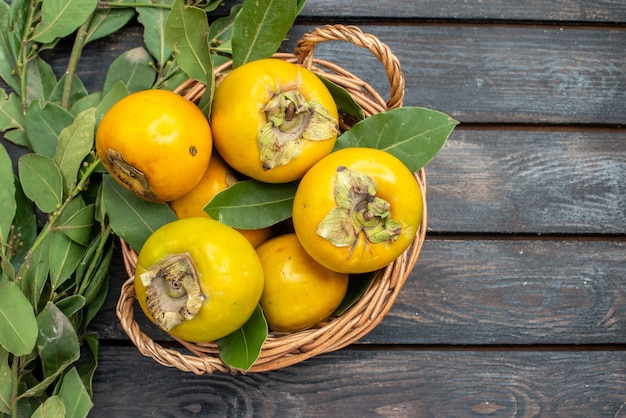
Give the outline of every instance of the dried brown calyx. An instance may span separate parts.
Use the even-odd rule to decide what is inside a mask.
[[[335,137],[338,131],[337,122],[318,101],[307,101],[303,95],[297,90],[290,90],[277,95],[268,102],[264,110],[268,121],[260,130],[257,137],[257,144],[263,169],[268,170],[274,167],[284,165],[296,158],[301,153],[303,140],[316,141],[328,140]]]
[[[336,206],[327,214],[317,227],[316,233],[338,247],[355,246],[359,240],[359,236],[362,232],[369,243],[380,243],[386,241],[394,242],[401,233],[401,225],[391,218],[391,207],[387,201],[377,196],[377,187],[375,181],[366,174],[340,166],[336,171],[334,186],[334,194]]]
[[[170,256],[140,275],[140,279],[143,285],[148,287],[146,303],[148,312],[152,315],[157,326],[166,331],[170,330],[185,321],[192,319],[199,313],[200,309],[206,298],[202,293],[199,285],[197,272],[190,255],[186,253]]]

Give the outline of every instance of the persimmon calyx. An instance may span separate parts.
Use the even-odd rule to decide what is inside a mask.
[[[116,178],[128,186],[130,190],[147,201],[155,203],[166,203],[151,191],[149,180],[144,173],[126,161],[120,153],[114,149],[108,148],[106,155],[106,164],[113,175]]]
[[[274,167],[287,164],[300,154],[303,140],[318,141],[327,140],[335,137],[338,131],[337,122],[320,103],[314,100],[308,102],[298,90],[290,90],[274,96],[267,104],[264,109],[268,121],[260,130],[257,136],[257,144],[263,169],[267,171]]]
[[[318,225],[316,233],[338,247],[355,246],[359,239],[360,234],[363,233],[369,243],[379,243],[387,241],[394,242],[401,233],[401,225],[391,218],[391,206],[387,201],[377,196],[377,187],[375,181],[370,177],[363,173],[340,166],[336,172],[334,186],[334,195],[336,206],[332,208],[322,221]]]
[[[147,309],[154,319],[156,325],[166,332],[185,321],[192,319],[199,313],[200,309],[206,298],[201,291],[199,284],[197,272],[189,253],[170,256],[140,275],[140,279],[143,285],[148,287],[146,303]]]

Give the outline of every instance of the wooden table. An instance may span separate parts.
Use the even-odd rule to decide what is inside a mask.
[[[120,327],[113,309],[125,274],[119,255],[111,267],[110,295],[92,328],[101,338],[100,364],[94,379],[93,417],[285,416],[354,417],[377,416],[406,417],[429,416],[560,416],[626,417],[626,130],[626,3],[622,0],[509,1],[395,0],[310,0],[282,48],[290,52],[301,35],[325,23],[354,24],[388,44],[401,61],[406,77],[406,105],[442,110],[461,122],[439,155],[427,166],[429,218],[428,237],[416,266],[389,315],[370,334],[351,346],[278,371],[241,375],[215,374],[198,376],[162,366],[138,353]],[[132,26],[113,37],[93,43],[84,54],[81,74],[88,88],[98,88],[103,82],[105,68],[118,54],[141,43],[140,29]],[[339,42],[320,45],[315,54],[350,69],[385,95],[389,88],[381,65],[367,51]]]

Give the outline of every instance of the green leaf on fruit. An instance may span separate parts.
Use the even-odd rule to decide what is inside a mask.
[[[260,182],[255,180],[245,180],[237,183],[219,193],[205,206],[204,210],[210,217],[230,226],[242,229],[258,229],[268,227],[291,217],[293,200],[298,183],[273,184]]]
[[[348,91],[324,77],[318,74],[317,75],[319,79],[324,83],[331,94],[337,106],[339,113],[343,113],[353,117],[357,120],[363,120],[365,117],[363,110]]]
[[[337,139],[335,150],[352,147],[366,147],[379,149],[390,153],[400,159],[412,172],[416,172],[427,164],[440,150],[458,122],[447,115],[438,111],[417,107],[404,107],[376,114],[361,121],[345,132]]]

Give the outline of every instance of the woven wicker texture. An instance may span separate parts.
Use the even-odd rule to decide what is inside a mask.
[[[388,47],[373,36],[353,26],[327,25],[303,36],[293,54],[277,53],[274,57],[302,65],[347,90],[368,116],[402,106],[404,94],[404,77],[398,60]],[[424,240],[427,225],[426,182],[424,169],[415,174],[416,181],[421,185],[424,203],[424,212],[421,224],[415,239],[407,251],[385,268],[377,272],[369,287],[358,301],[347,311],[341,315],[307,330],[291,333],[270,333],[262,348],[259,358],[247,372],[260,372],[283,368],[303,361],[314,356],[340,349],[360,339],[380,323],[391,308],[419,256]],[[122,287],[116,310],[121,326],[141,353],[166,366],[197,374],[220,372],[241,373],[221,362],[216,343],[190,343],[178,340],[180,347],[167,348],[156,342],[143,332],[134,318],[135,297],[133,280],[137,254],[122,240],[122,251],[125,267],[129,277]],[[383,64],[391,88],[389,99],[385,100],[367,83],[333,63],[312,57],[316,45],[328,41],[345,41],[367,49]],[[192,101],[198,101],[206,86],[190,79],[175,91]],[[230,62],[215,69],[217,81],[230,71]],[[350,129],[350,118],[341,117],[340,126],[343,130]]]

